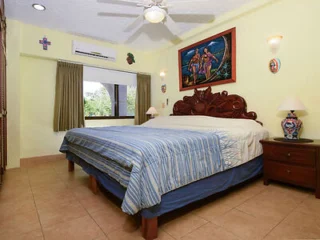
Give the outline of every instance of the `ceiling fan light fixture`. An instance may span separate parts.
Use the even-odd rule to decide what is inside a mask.
[[[35,10],[42,11],[46,10],[46,7],[43,5],[35,3],[35,4],[32,5],[32,6]]]
[[[160,8],[156,6],[152,6],[151,8],[148,8],[144,10],[144,16],[149,22],[154,23],[158,23],[164,20],[165,16],[166,16],[166,12],[165,10]]]

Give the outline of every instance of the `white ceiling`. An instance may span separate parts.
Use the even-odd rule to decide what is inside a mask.
[[[64,31],[70,33],[107,41],[113,43],[127,44],[134,48],[142,50],[148,50],[158,48],[168,43],[172,40],[176,38],[163,23],[153,24],[149,23],[145,20],[141,27],[130,32],[122,31],[136,18],[132,17],[121,17],[99,16],[104,12],[134,14],[140,15],[143,11],[142,7],[129,6],[121,4],[116,4],[117,0],[102,0],[110,3],[102,3],[95,0],[5,0],[7,18],[19,20],[25,23],[47,28]],[[168,4],[174,5],[169,10],[169,14],[188,14],[189,16],[175,18],[177,25],[181,31],[180,35],[202,25],[203,23],[193,23],[199,19],[191,16],[191,14],[212,14],[212,19],[227,12],[235,9],[254,0],[195,0],[191,3],[178,3],[185,0],[167,0]],[[32,3],[38,3],[46,6],[46,11],[41,12],[37,11],[32,8]]]

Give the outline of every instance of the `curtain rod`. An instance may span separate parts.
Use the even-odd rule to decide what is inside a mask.
[[[139,72],[129,71],[116,69],[103,67],[87,64],[75,61],[64,60],[62,59],[58,59],[58,62],[65,62],[69,63],[80,64],[87,67],[91,67],[101,69],[116,71],[128,73],[138,74],[139,73],[143,74],[152,75],[149,73]]]

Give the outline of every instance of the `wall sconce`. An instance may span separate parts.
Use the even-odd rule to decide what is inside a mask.
[[[166,75],[167,74],[163,71],[161,71],[160,74],[161,79],[163,80]]]
[[[269,37],[267,41],[268,41],[268,43],[270,46],[272,52],[275,53],[278,49],[280,45],[280,43],[283,38],[283,36],[279,35],[275,35],[277,36],[273,36]]]

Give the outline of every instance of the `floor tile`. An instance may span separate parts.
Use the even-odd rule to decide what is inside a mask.
[[[140,229],[139,229],[132,231],[127,231],[122,229],[113,232],[108,235],[108,238],[111,240],[144,240],[140,231]],[[173,240],[175,239],[168,234],[163,231],[159,230],[157,240]]]
[[[67,189],[67,187],[63,182],[59,181],[58,182],[50,183],[47,184],[43,186],[32,186],[32,191],[34,195],[37,195],[46,194],[50,192],[55,192],[61,190]]]
[[[71,174],[67,170],[67,161],[61,158],[50,162],[42,163],[24,168],[11,170],[6,172],[4,184],[0,188],[0,240],[25,239],[65,239],[128,240],[143,239],[140,232],[140,218],[130,216],[122,212],[118,205],[102,193],[95,195],[88,187],[88,175],[78,167]],[[177,214],[167,214],[160,219],[159,235],[157,239],[164,240],[182,239],[187,240],[197,239],[201,240],[214,239],[240,239],[244,240],[257,239],[320,239],[320,200],[316,199],[312,191],[272,182],[269,186],[264,186],[261,179],[240,187],[232,189],[229,193],[197,208],[177,211]],[[167,221],[160,221],[167,218]],[[43,227],[42,231],[40,221]]]
[[[108,209],[110,210],[98,211],[90,214],[91,216],[100,227],[103,231],[104,233],[108,234],[112,232],[117,230],[124,229],[128,231],[133,231],[137,229],[138,229],[139,225],[135,218],[124,213],[119,209],[113,208]]]
[[[55,172],[55,171],[52,164],[50,163],[45,163],[41,164],[38,164],[27,168],[28,176],[42,175],[49,174]]]
[[[160,226],[160,229],[164,231],[173,237],[177,239],[179,239],[198,228],[203,225],[204,225],[209,222],[193,214],[190,213],[183,216],[166,223],[164,225]]]
[[[9,189],[18,188],[29,188],[30,186],[29,179],[27,175],[22,177],[13,179],[4,179],[4,181],[2,187],[5,188]]]
[[[31,212],[22,213],[18,214],[9,216],[5,221],[1,221],[0,224],[0,236],[2,235],[21,234],[30,232],[34,230],[38,230],[41,228],[37,213],[35,210]]]
[[[11,233],[3,234],[2,236],[0,233],[0,239],[3,240],[42,240],[44,239],[43,234],[41,229],[29,232],[23,234]]]
[[[59,239],[60,240],[64,239],[69,240],[80,240],[97,239],[105,236],[96,223],[94,222],[90,216],[86,216],[79,218],[66,222],[48,226],[43,228],[44,234],[46,240],[55,240]]]
[[[29,199],[33,199],[33,195],[30,187],[28,186],[22,186],[11,188],[9,188],[4,185],[5,186],[0,187],[0,201],[11,200],[16,200],[22,199],[26,200]]]
[[[58,175],[54,172],[55,173],[50,173],[42,175],[39,175],[29,176],[29,179],[31,187],[38,187],[45,186],[49,184],[54,184],[62,181],[58,178]]]
[[[57,195],[53,196],[50,198],[49,199],[49,195],[45,195],[42,197],[35,197],[35,201],[37,209],[41,209],[46,208],[49,206],[58,206],[63,205],[67,203],[77,203],[79,202],[75,197],[73,193],[68,190],[66,190],[64,191],[58,192]]]
[[[184,240],[231,240],[241,240],[233,234],[214,224],[210,223],[203,225],[191,233],[190,233],[181,239]]]
[[[65,186],[66,185],[61,182],[57,182],[59,183],[49,184],[45,186],[37,187],[33,187],[32,190],[36,204],[39,206],[43,205],[45,203],[50,203],[58,205],[63,203],[68,200],[71,200],[76,201],[75,197],[72,191]]]
[[[194,214],[208,221],[213,221],[218,217],[224,214],[232,209],[229,205],[225,204],[224,201],[223,201],[219,199],[216,200],[199,208],[191,212]]]
[[[320,239],[320,219],[319,217],[303,213],[296,211],[294,211],[283,221],[275,228],[268,234],[267,238],[272,239],[272,238],[277,239]]]
[[[217,218],[214,223],[232,233],[238,237],[242,239],[247,239],[245,240],[254,239],[261,239],[267,235],[271,230],[271,229],[278,224],[273,221],[271,222],[267,220],[262,218],[258,218],[240,211],[236,209],[233,209],[222,216]]]
[[[63,173],[58,175],[61,180],[62,181],[69,187],[76,187],[80,185],[88,186],[89,182],[89,175],[83,171],[81,170],[75,170],[74,172],[68,173],[70,172]]]
[[[76,202],[71,201],[58,205],[50,203],[48,204],[44,204],[44,206],[38,207],[38,211],[41,223],[44,226],[48,226],[52,225],[69,221],[73,219],[80,218],[78,217],[88,216],[88,215],[87,211],[83,208],[79,202]]]
[[[4,177],[3,177],[4,179],[3,184],[6,185],[16,185],[16,186],[29,184],[28,175],[26,171],[21,171],[19,168],[19,171],[15,170],[16,171],[6,171]]]
[[[90,197],[96,196],[96,194],[94,194],[91,190],[88,185],[79,185],[81,186],[72,187],[68,187],[73,193],[78,200],[80,200]]]
[[[21,199],[12,200],[8,199],[10,200],[0,201],[0,222],[5,221],[13,215],[24,214],[24,213],[33,212],[31,211],[36,212],[36,209],[35,204],[33,199],[25,199],[27,200]]]
[[[256,185],[258,184],[250,185],[250,184],[237,189],[232,189],[232,191],[226,195],[221,197],[221,199],[224,203],[224,204],[228,205],[233,208],[234,207],[238,206],[246,201],[251,198],[264,191],[265,191],[265,187],[262,185]]]
[[[270,185],[266,186],[266,191],[263,193],[270,199],[281,198],[286,199],[299,204],[307,198],[312,194],[313,194],[313,191],[309,190],[310,189],[301,188],[286,184],[276,183],[272,182]]]
[[[111,208],[116,208],[119,206],[116,206],[104,196],[102,195],[94,195],[96,196],[91,196],[83,199],[79,201],[84,208],[90,213],[93,213],[99,211],[103,212],[107,212],[110,210],[114,210]]]
[[[302,199],[294,198],[291,197],[290,194],[288,195],[277,192],[270,193],[269,191],[265,191],[261,193],[248,200],[242,204],[236,207],[239,210],[254,216],[258,218],[263,218],[269,221],[279,222],[283,219],[297,207],[302,201]]]
[[[27,176],[28,176],[28,175],[27,171],[20,169],[22,168],[17,168],[15,169],[9,169],[5,171],[4,179],[7,180],[11,180],[22,177]]]
[[[320,216],[320,199],[315,198],[315,196],[313,195],[311,195],[303,201],[298,207],[296,210],[300,212],[312,215],[315,215]]]

